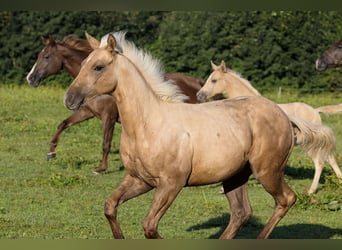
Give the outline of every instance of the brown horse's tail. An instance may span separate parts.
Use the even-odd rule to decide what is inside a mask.
[[[334,114],[342,112],[342,102],[341,104],[333,105],[322,106],[315,109],[320,113],[329,114]]]
[[[311,123],[304,120],[298,117],[293,116],[289,116],[291,122],[293,126],[296,140],[295,141],[296,145],[301,145],[303,149],[310,157],[314,157],[320,154],[320,159],[324,161],[328,159],[329,156],[333,156],[335,152],[336,148],[336,139],[334,133],[330,127],[323,125]]]

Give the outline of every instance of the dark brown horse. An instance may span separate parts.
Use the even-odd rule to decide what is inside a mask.
[[[89,54],[92,50],[87,40],[82,39],[69,35],[60,40],[55,40],[51,38],[42,38],[44,47],[39,54],[36,62],[29,73],[26,78],[30,86],[38,87],[40,82],[49,76],[58,73],[63,70],[69,73],[71,77],[75,78],[80,70],[81,63]],[[83,104],[68,117],[59,124],[56,132],[50,143],[49,151],[47,156],[49,160],[54,158],[56,154],[55,150],[58,144],[59,139],[62,133],[66,128],[89,119],[96,117],[102,121],[103,129],[103,143],[102,147],[103,151],[102,163],[95,171],[95,173],[100,173],[106,170],[108,166],[108,155],[110,151],[115,123],[119,121],[119,116],[116,104],[112,95],[101,95]],[[164,75],[165,80],[172,80],[188,98],[187,103],[196,103],[197,99],[196,94],[204,83],[203,80],[175,73],[169,73]]]
[[[319,57],[316,61],[316,69],[319,71],[323,71],[327,69],[329,67],[337,67],[342,66],[342,39],[335,43]]]

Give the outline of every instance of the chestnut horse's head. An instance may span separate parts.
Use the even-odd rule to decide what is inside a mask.
[[[100,42],[86,32],[87,39],[93,50],[89,55],[82,63],[81,70],[68,89],[64,96],[64,104],[68,109],[73,110],[78,109],[80,105],[88,99],[103,94],[111,94],[115,89],[117,81],[113,73],[116,67],[114,67],[117,55],[121,53],[117,49],[117,44],[116,40],[112,34],[108,34],[107,42],[104,46],[100,46]]]
[[[337,67],[342,66],[342,39],[337,42],[330,48],[323,53],[316,61],[316,69],[319,71],[323,71],[327,69],[329,67]]]
[[[62,68],[62,56],[57,52],[57,48],[56,41],[50,37],[51,38],[46,38],[42,37],[42,42],[44,46],[42,50],[38,55],[36,62],[29,73],[26,78],[29,85],[37,87],[42,80],[51,75],[59,72]]]
[[[61,41],[50,38],[46,38],[42,37],[42,42],[44,46],[42,50],[38,55],[36,62],[29,73],[26,78],[29,85],[36,87],[38,86],[40,82],[49,76],[59,73],[63,69],[66,71],[74,78],[79,72],[81,63],[85,57],[87,57],[92,50],[87,41],[83,39],[78,38],[72,35],[65,36]]]

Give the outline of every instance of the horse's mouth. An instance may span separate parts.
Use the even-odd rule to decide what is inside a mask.
[[[29,85],[29,86],[34,87],[35,87],[35,88],[39,86],[41,79],[38,77],[29,77],[26,79]]]

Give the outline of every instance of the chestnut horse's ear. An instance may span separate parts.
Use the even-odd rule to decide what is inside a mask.
[[[227,70],[225,62],[222,60],[220,66],[219,67],[222,72],[227,72]]]
[[[42,36],[41,39],[44,46],[48,46],[49,45],[53,46],[55,43],[54,39],[50,37],[47,38]]]
[[[93,49],[99,48],[100,44],[100,42],[95,38],[90,35],[85,31],[85,35],[90,45]]]
[[[218,68],[219,67],[212,62],[214,61],[211,61],[211,66],[213,71],[216,71]]]

